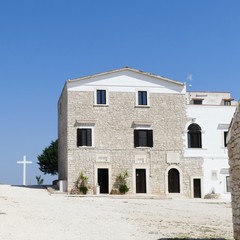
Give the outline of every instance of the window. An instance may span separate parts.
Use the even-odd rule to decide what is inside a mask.
[[[202,142],[201,129],[199,125],[194,123],[190,125],[189,124],[188,131],[188,148],[202,148]]]
[[[227,106],[231,106],[231,100],[224,100],[224,105]]]
[[[198,105],[202,105],[203,100],[201,99],[193,99],[193,104]]]
[[[138,105],[148,105],[148,102],[147,91],[138,91]]]
[[[92,129],[90,128],[81,128],[77,129],[77,146],[92,146]]]
[[[142,130],[135,129],[134,132],[134,145],[135,149],[137,147],[153,147],[153,131],[151,130],[146,130],[140,129]]]
[[[96,99],[97,97],[96,102],[98,104],[106,104],[106,90],[97,90],[97,95]]]
[[[228,131],[224,131],[224,147],[227,147],[227,137]]]
[[[212,170],[211,173],[211,180],[218,180],[218,174],[216,170]]]
[[[226,176],[226,190],[227,192],[231,192],[230,179],[230,177],[228,176]]]

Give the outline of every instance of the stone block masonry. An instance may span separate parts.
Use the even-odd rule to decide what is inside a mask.
[[[123,171],[127,171],[129,175],[128,182],[130,189],[129,194],[136,193],[136,169],[146,169],[146,183],[147,193],[152,194],[160,194],[165,195],[167,192],[167,169],[174,168],[178,168],[181,172],[181,194],[190,197],[191,174],[202,176],[201,160],[183,158],[183,151],[184,147],[183,136],[184,129],[186,122],[185,95],[177,94],[160,94],[154,93],[150,94],[150,107],[137,107],[135,102],[136,98],[135,93],[121,92],[109,92],[109,106],[94,106],[93,102],[94,96],[94,92],[80,91],[68,91],[68,100],[67,143],[67,152],[68,192],[72,189],[76,180],[82,171],[89,177],[89,186],[93,189],[97,182],[97,175],[96,173],[98,168],[107,168],[109,171],[109,193],[114,186],[116,176]],[[134,122],[150,123],[153,130],[153,134],[154,144],[153,148],[134,148]],[[76,137],[78,124],[89,124],[94,123],[94,147],[77,147],[76,143],[77,135]],[[179,162],[167,163],[166,158],[168,152],[178,153],[179,157]],[[101,157],[107,159],[104,161],[100,161]]]
[[[234,233],[234,237],[236,240],[240,240],[240,102],[236,111],[229,130],[228,139],[228,150],[230,169],[231,193],[232,195],[232,201],[233,221]]]

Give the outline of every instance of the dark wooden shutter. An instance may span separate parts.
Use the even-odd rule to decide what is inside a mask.
[[[77,146],[82,146],[82,142],[81,133],[81,129],[77,129]]]
[[[134,132],[134,145],[135,149],[137,147],[139,147],[139,134],[138,130],[135,129]]]
[[[143,91],[142,94],[142,105],[147,105],[147,91]]]
[[[147,91],[138,91],[138,105],[147,105]]]
[[[77,146],[92,146],[92,129],[77,129]]]
[[[138,130],[138,135],[139,143],[139,147],[147,147],[147,130]]]
[[[101,102],[102,104],[106,104],[106,90],[102,90],[102,97],[100,98],[102,98]]]
[[[138,105],[142,105],[142,96],[141,91],[138,91]]]
[[[227,139],[228,131],[224,131],[224,147],[227,147]]]
[[[201,132],[199,132],[198,134],[199,138],[198,136],[199,140],[198,147],[201,148],[202,148],[202,139]]]
[[[86,129],[86,146],[92,146],[92,129]]]
[[[148,130],[147,133],[147,146],[149,147],[153,147],[153,130]]]
[[[100,104],[101,102],[101,91],[99,90],[97,90],[97,104]]]
[[[97,90],[97,104],[106,104],[106,90]]]

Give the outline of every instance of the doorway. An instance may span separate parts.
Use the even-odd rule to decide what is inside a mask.
[[[109,173],[107,168],[100,168],[102,169],[98,169],[98,184],[100,187],[100,193],[109,193]]]
[[[146,169],[136,169],[136,193],[146,193]]]
[[[180,188],[179,171],[177,169],[173,168],[169,170],[168,175],[168,192],[171,193],[180,193]]]
[[[201,198],[201,179],[197,178],[195,179],[193,179],[193,192],[194,194],[193,193],[194,198]]]

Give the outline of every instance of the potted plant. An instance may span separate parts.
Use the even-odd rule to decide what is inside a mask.
[[[88,177],[82,173],[81,172],[79,179],[79,188],[78,186],[80,193],[83,193],[84,195],[87,194],[88,190],[87,183]]]
[[[127,171],[123,171],[125,172],[119,174],[118,176],[117,174],[116,180],[118,184],[118,189],[121,194],[124,194],[129,191],[129,187],[127,186],[127,182],[126,180],[128,176],[128,175]]]

